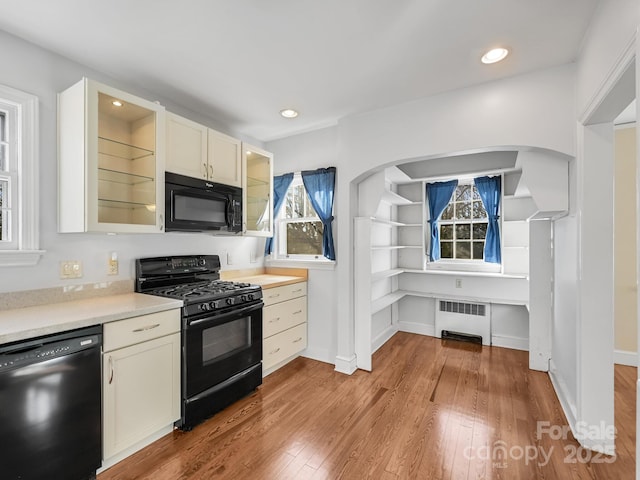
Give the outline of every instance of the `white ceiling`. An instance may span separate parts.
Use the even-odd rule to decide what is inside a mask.
[[[152,91],[190,109],[220,120],[234,131],[265,141],[334,124],[342,117],[504,77],[574,61],[598,0],[7,0],[0,0],[0,28],[125,82]],[[489,67],[478,61],[484,50],[497,45],[507,46],[513,53],[503,62]],[[301,115],[295,120],[282,119],[277,112],[286,107],[298,109]]]

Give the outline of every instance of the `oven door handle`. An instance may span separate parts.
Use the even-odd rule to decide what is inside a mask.
[[[209,316],[208,317],[187,322],[187,327],[195,327],[204,324],[213,322],[214,323],[218,323],[222,320],[228,317],[241,317],[248,313],[262,309],[263,305],[263,302],[259,302],[258,304],[255,304],[225,313],[226,314]]]

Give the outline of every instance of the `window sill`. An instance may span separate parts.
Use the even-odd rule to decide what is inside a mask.
[[[528,279],[528,275],[522,274],[513,274],[497,272],[467,271],[461,270],[457,271],[451,270],[421,269],[413,269],[403,268],[403,272],[408,273],[428,274],[448,276],[458,276],[462,277],[466,276],[473,277],[490,277],[495,278],[518,279]]]
[[[282,267],[296,267],[320,270],[334,270],[336,262],[328,260],[306,260],[284,259],[265,259],[265,266]]]
[[[40,258],[45,252],[44,250],[10,250],[4,251],[0,250],[0,267],[29,266],[34,266],[39,262]]]

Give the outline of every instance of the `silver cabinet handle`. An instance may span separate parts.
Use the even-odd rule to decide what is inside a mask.
[[[112,356],[109,356],[109,364],[110,374],[108,383],[111,384],[112,384],[114,375],[113,363]]]
[[[159,229],[162,231],[164,228],[163,216],[161,213],[159,216]]]
[[[210,175],[209,179],[213,179],[214,175],[213,174],[213,166],[211,165],[209,165],[209,169]]]
[[[269,323],[274,323],[280,320],[280,317],[276,317],[276,318],[269,320]]]
[[[137,332],[135,333],[151,330],[160,326],[160,322],[156,324],[150,325],[138,328],[133,330],[133,332]]]
[[[269,298],[276,298],[280,296],[280,294],[273,294],[268,297]]]
[[[280,350],[279,346],[278,348],[275,348],[277,349],[271,351],[271,352],[268,353],[271,355],[272,355],[279,352]]]
[[[203,163],[203,170],[202,172],[203,178],[207,179],[207,175],[208,171],[207,168],[207,164],[205,163]]]
[[[302,310],[300,310],[293,312],[292,315],[298,314],[302,313]]]
[[[295,343],[302,341],[302,337],[298,337],[297,339],[292,342]]]
[[[299,289],[292,291],[292,293],[301,293],[302,291],[302,289]]]

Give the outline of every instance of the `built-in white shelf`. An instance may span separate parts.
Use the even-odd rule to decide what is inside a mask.
[[[380,200],[389,204],[394,205],[409,205],[420,204],[423,202],[415,202],[404,197],[392,191],[388,190],[384,190]]]
[[[404,223],[391,220],[375,218],[376,217],[371,217],[372,222],[383,225],[391,227],[422,227],[422,224],[418,223]]]
[[[405,296],[406,292],[398,290],[398,291],[393,292],[376,299],[371,302],[371,313],[372,315],[395,303]]]
[[[405,271],[402,269],[395,269],[385,270],[372,273],[371,278],[372,282],[393,277],[399,275]]]

